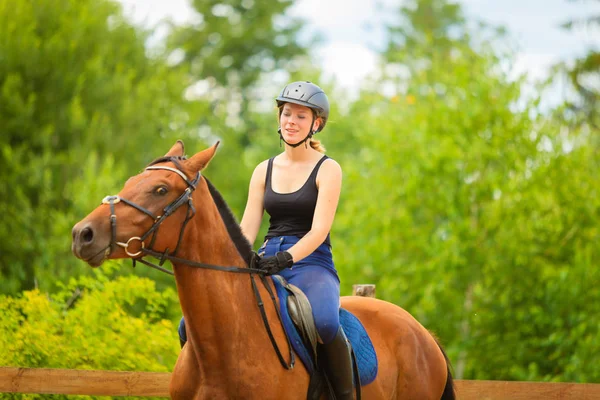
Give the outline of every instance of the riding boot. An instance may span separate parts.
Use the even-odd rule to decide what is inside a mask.
[[[353,375],[351,351],[350,344],[341,326],[340,327],[335,337],[330,343],[320,345],[322,349],[321,354],[325,357],[324,364],[326,373],[335,395],[335,400],[352,400],[354,391],[353,382]]]

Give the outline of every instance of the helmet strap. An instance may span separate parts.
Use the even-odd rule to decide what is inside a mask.
[[[281,127],[278,131],[280,138],[280,146],[281,148],[281,143],[282,141],[289,146],[293,148],[295,148],[307,142],[313,136],[314,132],[312,131],[301,141],[297,143],[293,144],[287,142],[283,137],[281,131]]]

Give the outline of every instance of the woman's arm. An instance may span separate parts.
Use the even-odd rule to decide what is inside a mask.
[[[297,243],[287,251],[292,255],[294,262],[297,262],[311,254],[314,250],[324,242],[331,229],[335,215],[341,191],[342,175],[342,171],[340,166],[335,160],[329,159],[322,164],[317,176],[317,180],[318,194],[316,206],[310,231]]]
[[[252,175],[250,183],[247,203],[240,225],[243,233],[250,243],[253,245],[260,228],[264,211],[264,198],[266,171],[268,160],[266,160],[259,164],[255,169]]]

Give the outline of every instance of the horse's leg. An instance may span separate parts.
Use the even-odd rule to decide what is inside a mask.
[[[188,341],[180,353],[172,374],[169,389],[171,399],[176,400],[194,399],[198,392],[198,387],[200,383],[199,368],[195,355]]]
[[[231,400],[231,396],[227,395],[227,390],[226,383],[222,384],[211,382],[206,382],[199,372],[200,368],[197,359],[189,340],[181,351],[171,377],[170,388],[170,396],[172,400]]]
[[[267,338],[264,342],[266,351],[245,357],[238,354],[238,361],[232,370],[221,372],[215,371],[207,376],[201,377],[199,373],[200,368],[195,354],[189,341],[184,346],[179,356],[171,377],[170,388],[170,395],[173,400],[277,400],[283,399],[298,400],[306,399],[307,390],[309,382],[309,374],[296,355],[296,366],[291,370],[287,370],[282,367],[276,357]],[[285,350],[285,343],[280,344]]]

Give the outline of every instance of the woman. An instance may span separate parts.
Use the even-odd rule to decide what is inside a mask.
[[[323,154],[325,149],[312,136],[324,129],[329,115],[329,101],[323,90],[313,83],[301,81],[288,84],[276,99],[279,113],[279,135],[286,148],[282,153],[259,164],[255,169],[251,179],[247,204],[241,223],[242,231],[251,244],[255,242],[265,209],[270,216],[270,226],[263,245],[259,251],[259,268],[266,270],[269,274],[278,274],[302,290],[310,301],[325,360],[324,364],[337,399],[352,399],[353,393],[351,359],[349,346],[339,322],[339,279],[333,263],[329,233],[333,222],[341,190],[342,172],[338,163]]]

